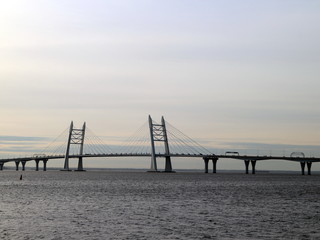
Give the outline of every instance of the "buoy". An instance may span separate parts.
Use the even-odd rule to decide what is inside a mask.
[[[22,173],[20,176],[20,180],[22,180]]]

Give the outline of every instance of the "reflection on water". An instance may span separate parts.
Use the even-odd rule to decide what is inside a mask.
[[[23,180],[19,180],[21,172],[9,171],[0,171],[0,216],[1,220],[0,239],[231,239],[305,239],[320,238],[320,176],[305,176],[285,174],[265,174],[249,175],[234,173],[205,174],[201,173],[178,173],[174,174],[135,172],[110,172],[106,171],[66,172],[55,171],[41,172],[28,171],[23,173]]]

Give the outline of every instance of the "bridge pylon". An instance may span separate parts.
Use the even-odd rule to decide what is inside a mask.
[[[156,158],[157,156],[155,150],[155,143],[156,141],[165,143],[164,144],[165,156],[165,172],[173,172],[172,167],[170,153],[168,140],[166,126],[165,121],[163,115],[161,119],[161,124],[154,124],[150,115],[149,116],[149,126],[150,130],[151,148],[151,167],[150,171],[158,171]]]
[[[83,158],[82,160],[84,142],[86,126],[86,123],[84,122],[82,129],[77,129],[73,127],[73,120],[70,125],[69,135],[68,140],[66,152],[65,156],[64,169],[62,170],[66,171],[70,171],[69,166],[69,157],[70,147],[72,144],[75,145],[80,145],[78,167],[76,171],[84,171],[83,166]]]

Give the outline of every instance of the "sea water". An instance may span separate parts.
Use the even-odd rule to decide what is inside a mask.
[[[185,172],[181,173],[149,173],[142,171],[102,171],[70,172],[52,171],[42,172],[28,171],[0,171],[0,239],[13,239],[320,239],[320,175],[304,176],[293,174],[282,174],[260,173],[255,175],[239,173],[224,173],[210,174]],[[22,172],[22,180],[19,179]]]

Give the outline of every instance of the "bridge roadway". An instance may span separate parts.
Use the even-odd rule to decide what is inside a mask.
[[[209,155],[195,154],[170,154],[169,157],[192,157],[203,158],[205,165],[205,173],[208,173],[208,164],[211,159],[213,163],[213,173],[216,173],[216,168],[217,160],[226,158],[233,159],[243,160],[245,164],[247,175],[249,172],[249,166],[251,162],[252,168],[252,174],[255,174],[255,169],[256,161],[269,160],[284,160],[291,161],[300,162],[302,175],[304,175],[305,164],[307,165],[308,171],[308,175],[312,174],[311,173],[311,167],[313,162],[320,162],[320,158],[312,157],[293,157],[281,156],[277,156],[243,155],[217,155],[213,154]],[[36,171],[40,170],[39,169],[39,162],[42,161],[43,163],[43,170],[46,171],[46,164],[49,159],[64,159],[66,155],[53,155],[49,156],[43,155],[37,155],[30,157],[10,158],[4,159],[0,159],[0,170],[3,170],[4,163],[11,162],[16,162],[16,170],[19,170],[19,164],[22,163],[22,169],[24,172],[25,168],[26,162],[31,161],[36,161]],[[117,154],[93,154],[73,155],[69,155],[69,158],[77,158],[110,157],[151,157],[151,153],[133,153],[129,154],[125,153],[121,153]],[[159,153],[155,156],[164,158],[169,156],[168,155]]]

